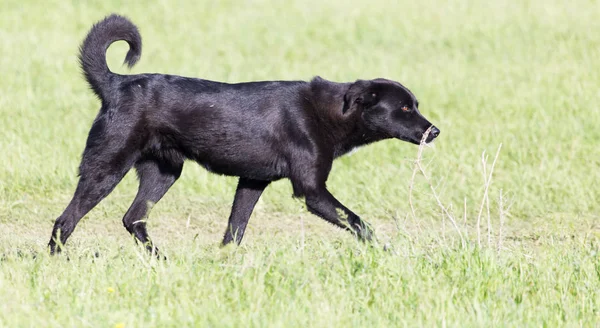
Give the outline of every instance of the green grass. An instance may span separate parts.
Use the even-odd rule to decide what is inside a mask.
[[[260,1],[165,1],[51,1],[45,2],[5,0],[0,3],[0,155],[0,326],[143,327],[147,326],[312,327],[339,326],[376,327],[405,326],[597,326],[600,322],[600,203],[600,155],[600,93],[600,3],[596,1],[447,1]],[[75,189],[77,168],[88,130],[100,106],[81,76],[76,59],[78,46],[91,24],[112,11],[127,15],[140,27],[144,43],[142,59],[131,73],[162,72],[231,82],[280,79],[309,79],[315,75],[338,81],[382,77],[399,80],[418,96],[422,112],[443,131],[434,148],[424,150],[423,162],[440,199],[456,221],[457,230],[442,212],[425,180],[417,174],[413,193],[414,217],[408,199],[416,147],[399,141],[382,141],[336,161],[327,185],[337,198],[374,225],[380,241],[391,246],[391,253],[357,244],[352,237],[307,213],[302,202],[292,199],[290,182],[280,181],[269,187],[259,202],[241,248],[218,248],[237,180],[209,174],[190,161],[181,178],[150,215],[149,232],[170,260],[158,263],[136,247],[120,222],[136,192],[135,174],[129,174],[116,190],[80,223],[67,245],[69,257],[50,258],[44,250],[54,220],[63,210]],[[479,217],[484,191],[481,154],[490,154],[487,170],[500,143],[502,147],[489,191],[489,225],[487,206]],[[121,65],[127,46],[115,43],[109,50],[109,67],[120,73],[128,73]]]

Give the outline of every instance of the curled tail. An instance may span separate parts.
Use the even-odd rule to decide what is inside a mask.
[[[82,44],[80,48],[79,60],[86,79],[94,92],[99,98],[103,99],[107,96],[111,78],[114,74],[109,69],[106,60],[106,52],[108,48],[113,42],[122,40],[127,42],[130,48],[124,61],[130,69],[137,62],[141,55],[141,36],[136,26],[128,19],[122,16],[112,14],[93,26]]]

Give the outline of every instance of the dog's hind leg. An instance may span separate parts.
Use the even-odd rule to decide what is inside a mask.
[[[140,154],[139,146],[142,141],[139,133],[133,133],[116,123],[121,119],[111,118],[106,109],[103,108],[90,129],[79,170],[80,179],[73,197],[66,209],[56,220],[54,225],[49,243],[50,253],[60,252],[62,246],[67,240],[80,220],[85,215],[112,191],[139,158]]]
[[[222,245],[226,245],[235,240],[236,244],[240,244],[250,217],[253,210],[264,189],[269,185],[270,181],[264,181],[240,178],[238,184],[229,220],[227,229],[225,233]]]
[[[107,163],[106,158],[110,158],[110,154],[98,153],[93,153],[84,154],[80,170],[80,178],[74,196],[65,210],[56,220],[52,232],[51,238],[48,245],[50,249],[50,253],[60,252],[62,245],[64,245],[80,220],[84,216],[112,191],[129,170],[135,161],[134,154],[131,154],[112,163]]]
[[[183,163],[183,158],[158,159],[154,158],[143,158],[135,164],[139,180],[139,187],[138,192],[132,204],[123,219],[123,223],[128,232],[135,236],[136,240],[144,244],[149,251],[158,254],[158,251],[153,246],[147,232],[145,219],[148,215],[152,205],[158,202],[164,195],[179,177],[182,171]]]

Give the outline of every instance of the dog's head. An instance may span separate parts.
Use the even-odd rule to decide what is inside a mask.
[[[387,137],[399,139],[413,143],[419,144],[425,132],[432,127],[426,141],[428,143],[434,140],[439,135],[440,130],[434,126],[419,112],[417,99],[409,90],[397,82],[384,79],[376,79],[374,80],[358,80],[351,85],[345,95],[343,109],[345,116],[354,113],[359,114],[366,128],[373,132]]]

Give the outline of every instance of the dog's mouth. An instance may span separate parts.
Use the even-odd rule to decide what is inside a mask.
[[[413,136],[407,136],[409,137],[401,136],[397,137],[397,139],[399,139],[403,141],[411,143],[411,144],[420,145],[422,141],[422,138],[419,137],[423,135],[421,134],[416,134]],[[428,140],[424,140],[423,143],[428,143],[432,142],[434,138],[427,137]]]
[[[427,143],[431,143],[437,138],[436,136],[432,136],[431,134],[426,138],[425,143],[429,144]]]

